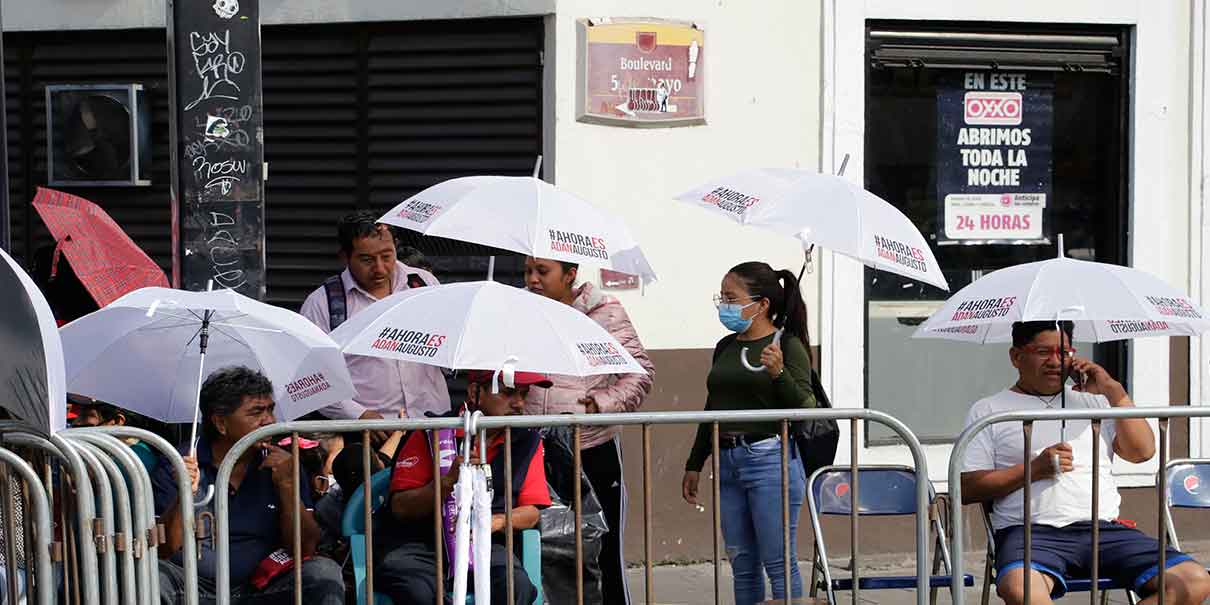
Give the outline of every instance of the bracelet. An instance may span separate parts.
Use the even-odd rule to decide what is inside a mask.
[[[785,368],[784,367],[774,376],[772,376],[772,380],[778,380],[783,376],[785,372]]]

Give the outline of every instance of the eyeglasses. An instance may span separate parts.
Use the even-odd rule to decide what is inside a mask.
[[[1071,347],[1063,348],[1056,346],[1035,345],[1023,347],[1024,351],[1041,359],[1048,360],[1054,357],[1059,357],[1061,352],[1063,357],[1070,358],[1075,355],[1076,349]]]
[[[713,303],[716,308],[724,304],[735,304],[747,300],[760,299],[756,296],[747,296],[734,299],[725,297],[719,294],[715,294],[713,297]]]

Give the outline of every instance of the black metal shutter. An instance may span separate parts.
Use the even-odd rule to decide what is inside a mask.
[[[45,85],[49,84],[140,83],[145,86],[152,114],[152,187],[72,187],[63,189],[99,204],[168,273],[171,266],[168,141],[167,65],[163,30],[124,30],[116,31],[11,33],[4,36],[9,144],[10,203],[13,250],[28,265],[36,248],[53,243],[39,216],[29,205],[38,186],[47,182]]]
[[[340,269],[334,226],[339,217],[357,208],[383,212],[419,190],[446,179],[473,174],[529,175],[541,150],[543,25],[541,19],[498,19],[490,20],[391,23],[264,28],[264,65],[266,158],[270,165],[267,184],[268,300],[293,309],[326,278]],[[415,245],[431,257],[442,280],[482,279],[487,248],[402,232],[400,242]],[[515,282],[519,265],[515,254],[500,259],[497,271]]]
[[[266,158],[269,163],[266,218],[269,302],[296,309],[306,295],[339,268],[334,224],[339,217],[359,207],[381,212],[423,188],[448,178],[473,174],[529,175],[541,145],[543,20],[531,18],[424,22],[339,24],[264,27],[263,35]],[[164,30],[14,33],[5,36],[11,219],[14,252],[26,264],[37,246],[51,243],[44,226],[29,206],[37,186],[46,182],[45,84],[56,83],[138,82],[147,86],[153,113],[153,187],[69,189],[101,205],[167,272],[171,265],[171,222],[168,186],[168,126]],[[482,277],[490,249],[448,240],[421,238],[405,231],[400,242],[415,245],[432,258],[439,275],[447,282]],[[498,275],[517,281],[518,257],[507,253],[498,263]]]

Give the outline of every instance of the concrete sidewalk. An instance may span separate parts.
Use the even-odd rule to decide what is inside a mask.
[[[713,594],[714,576],[712,563],[681,565],[660,565],[653,569],[654,600],[649,603],[645,596],[643,567],[632,567],[629,571],[632,602],[636,604],[661,605],[688,605],[711,604],[715,602]],[[899,555],[863,555],[861,568],[864,575],[908,575],[914,573],[914,558]],[[965,589],[966,604],[977,605],[981,602],[982,579],[984,568],[984,552],[978,551],[965,557],[965,572],[975,576],[975,587]],[[915,590],[861,591],[861,602],[894,605],[915,605]],[[724,605],[733,605],[730,565],[723,561],[720,567],[722,591],[718,602]],[[1183,545],[1191,555],[1204,564],[1210,560],[1210,542],[1190,542]],[[1065,605],[1088,603],[1089,593],[1073,593],[1056,602]],[[1120,590],[1110,592],[1110,604],[1125,605],[1127,601],[1125,593]],[[848,572],[840,567],[848,561],[833,559],[833,573],[838,577],[846,577]],[[810,561],[800,561],[800,569],[804,576],[804,582],[809,582]],[[943,589],[938,592],[938,605],[949,604],[949,592]],[[849,593],[840,593],[838,599],[842,605],[849,605],[853,602]],[[992,588],[991,603],[1001,603]]]

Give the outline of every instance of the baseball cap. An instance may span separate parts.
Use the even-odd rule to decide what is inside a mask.
[[[532,372],[516,372],[514,375],[514,384],[517,386],[536,386],[546,388],[552,387],[552,383],[548,376],[544,374]],[[466,376],[469,382],[480,384],[490,384],[493,376],[495,372],[491,370],[471,370],[466,372]],[[503,382],[503,375],[501,379]]]

